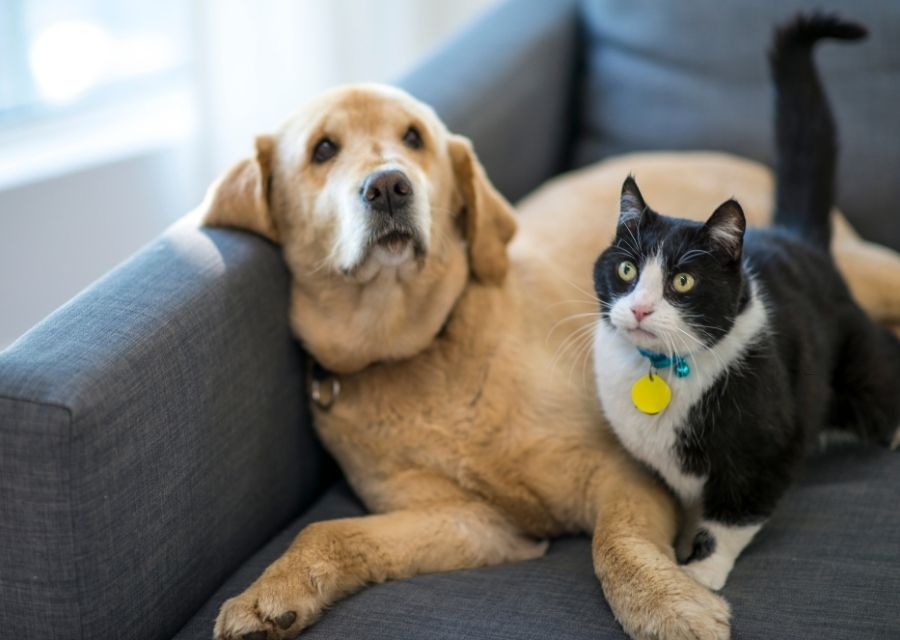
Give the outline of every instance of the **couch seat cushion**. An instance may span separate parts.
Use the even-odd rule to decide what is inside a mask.
[[[795,640],[871,640],[896,637],[900,624],[897,596],[900,582],[900,454],[858,445],[845,445],[813,458],[774,516],[740,558],[723,593],[733,605],[735,638],[791,638]],[[613,618],[592,571],[589,540],[583,536],[556,539],[545,558],[516,564],[431,575],[369,587],[335,605],[301,637],[313,639],[446,639],[465,638],[495,640],[562,638],[593,640],[626,637]],[[315,520],[360,515],[365,511],[343,482],[327,492],[317,504],[245,563],[177,636],[177,640],[208,640],[221,602],[246,587],[285,548],[304,525]]]

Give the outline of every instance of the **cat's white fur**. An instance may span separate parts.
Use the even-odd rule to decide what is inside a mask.
[[[756,284],[750,279],[750,300],[728,333],[712,347],[705,347],[681,318],[678,311],[664,299],[665,271],[659,254],[644,263],[634,290],[614,302],[609,313],[612,326],[604,320],[598,321],[595,329],[594,356],[597,387],[603,409],[612,427],[625,447],[637,458],[658,472],[688,508],[700,501],[707,477],[683,473],[675,449],[679,430],[684,427],[691,409],[714,383],[742,358],[748,348],[766,331],[768,316],[764,302]],[[645,415],[635,407],[631,399],[631,385],[650,371],[649,361],[638,352],[637,346],[668,354],[675,352],[687,358],[691,371],[685,379],[676,377],[671,367],[654,373],[665,380],[672,390],[670,405],[657,415]],[[728,527],[718,522],[715,527],[724,537],[703,567],[717,567],[696,570],[698,579],[711,588],[720,588],[736,557],[753,536],[739,533],[748,527]],[[631,310],[636,305],[652,308],[653,312],[638,322]],[[628,333],[635,328],[641,328],[656,335],[655,339],[642,334]]]
[[[749,543],[762,526],[761,523],[743,526],[731,526],[707,520],[702,520],[700,526],[708,531],[715,541],[716,545],[715,551],[706,558],[690,563],[684,566],[685,571],[699,582],[714,590],[719,590],[724,587],[728,576],[734,565],[735,560]]]

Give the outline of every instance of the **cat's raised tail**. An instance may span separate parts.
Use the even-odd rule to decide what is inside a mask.
[[[868,34],[865,27],[832,14],[813,13],[799,15],[777,30],[769,57],[775,89],[776,171],[775,224],[791,229],[812,243],[827,250],[831,236],[830,211],[834,201],[837,144],[835,127],[828,101],[812,57],[812,49],[820,39],[827,38],[849,41],[862,39]]]

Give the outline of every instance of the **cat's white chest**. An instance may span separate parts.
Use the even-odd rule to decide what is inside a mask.
[[[703,382],[698,376],[678,378],[669,370],[657,372],[672,389],[672,401],[661,413],[654,415],[644,414],[635,407],[631,398],[631,386],[650,371],[649,361],[641,356],[635,347],[621,339],[613,330],[601,322],[597,327],[594,345],[595,372],[598,391],[603,410],[611,426],[624,446],[637,458],[658,472],[686,505],[699,501],[706,478],[684,473],[675,448],[679,430],[685,427],[691,407],[701,398],[704,391]]]
[[[743,311],[739,314],[729,332],[713,346],[704,346],[691,354],[683,354],[691,370],[686,377],[678,378],[670,368],[653,373],[661,376],[670,387],[672,394],[670,404],[657,415],[649,415],[637,410],[631,398],[631,389],[635,382],[650,372],[650,362],[638,352],[636,346],[626,339],[604,319],[596,323],[594,339],[594,368],[598,392],[604,413],[623,445],[637,458],[658,472],[687,506],[700,500],[707,477],[683,473],[676,445],[682,432],[693,438],[702,439],[702,434],[693,432],[694,425],[689,424],[690,412],[722,375],[741,360],[748,347],[766,333],[767,311],[754,281],[749,279],[750,299]]]

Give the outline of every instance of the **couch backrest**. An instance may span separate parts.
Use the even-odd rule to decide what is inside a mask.
[[[574,161],[578,166],[615,154],[636,150],[663,149],[714,149],[737,153],[771,164],[773,160],[772,97],[766,57],[774,26],[802,9],[819,7],[865,23],[870,29],[869,40],[854,44],[828,42],[820,46],[816,56],[835,112],[841,146],[838,202],[864,236],[900,250],[900,3],[880,0],[840,1],[758,0],[751,2],[723,2],[719,0],[582,0],[586,63],[582,95],[580,133]]]

